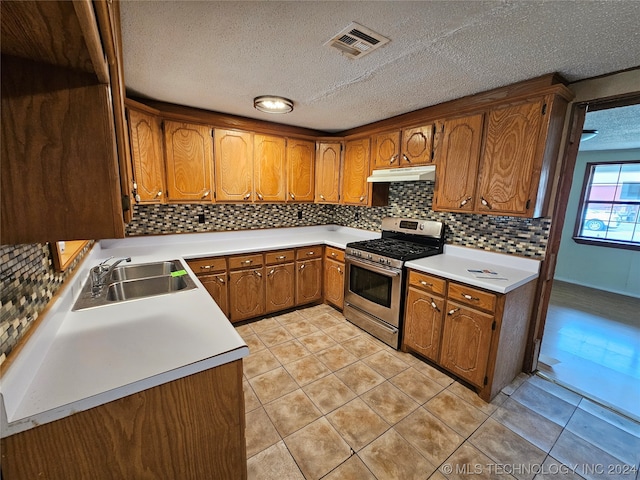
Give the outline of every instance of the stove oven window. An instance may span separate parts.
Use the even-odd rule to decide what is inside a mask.
[[[392,278],[356,265],[351,265],[349,283],[350,290],[357,295],[386,308],[391,308],[391,302]]]

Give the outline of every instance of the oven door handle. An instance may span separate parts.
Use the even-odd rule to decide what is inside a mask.
[[[375,272],[379,273],[388,277],[396,277],[400,275],[402,271],[393,270],[383,267],[377,265],[373,263],[368,263],[356,260],[351,258],[346,258],[347,262],[353,265],[359,266],[359,267],[371,270]]]

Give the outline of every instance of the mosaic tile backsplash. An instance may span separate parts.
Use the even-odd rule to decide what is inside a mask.
[[[550,223],[548,218],[530,219],[436,212],[432,211],[433,182],[391,183],[389,206],[371,208],[352,206],[305,204],[211,204],[135,205],[134,220],[127,227],[127,236],[269,228],[334,224],[375,231],[379,231],[382,218],[389,216],[417,218],[444,221],[447,227],[446,243],[540,259],[544,259]],[[0,363],[58,290],[75,265],[64,273],[54,272],[48,244],[0,246],[2,292],[0,298]]]

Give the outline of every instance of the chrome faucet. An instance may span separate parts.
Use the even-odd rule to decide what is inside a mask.
[[[114,268],[122,262],[131,262],[131,257],[128,257],[119,259],[110,265],[106,263],[114,257],[109,257],[96,266],[91,269],[90,276],[93,296],[98,296],[101,292],[101,290],[110,276]]]

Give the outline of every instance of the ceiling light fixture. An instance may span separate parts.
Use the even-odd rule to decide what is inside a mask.
[[[599,133],[598,130],[589,129],[587,130],[582,130],[581,137],[581,141],[584,141],[589,140],[593,138]]]
[[[289,99],[277,96],[266,95],[254,98],[254,107],[258,110],[265,113],[290,113],[293,109],[293,101],[289,100]]]

